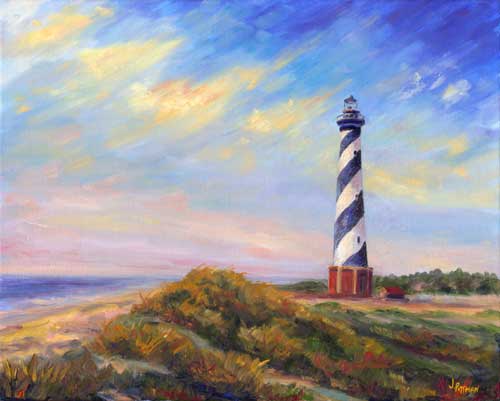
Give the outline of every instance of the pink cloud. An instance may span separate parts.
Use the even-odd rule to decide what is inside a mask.
[[[184,271],[201,263],[208,263],[233,266],[260,274],[281,272],[289,268],[312,265],[326,265],[329,245],[329,237],[317,232],[299,232],[282,223],[232,212],[210,211],[192,208],[185,193],[177,191],[165,194],[140,194],[109,190],[105,184],[73,188],[53,188],[40,193],[41,201],[31,203],[39,205],[36,214],[31,213],[29,222],[24,214],[12,213],[15,208],[28,209],[29,202],[20,196],[12,196],[4,225],[5,240],[16,243],[17,248],[7,247],[4,251],[4,268],[10,270],[22,265],[26,269],[42,265],[60,266],[61,272],[75,272],[74,266],[89,266],[94,273],[117,274],[124,272],[123,265],[127,273],[151,270],[157,272],[164,270],[168,272]]]
[[[114,187],[121,178],[114,176],[83,187],[44,187],[39,189],[37,199],[15,192],[6,194],[3,223],[3,271],[45,272],[98,274],[183,273],[192,267],[204,263],[232,267],[259,276],[326,277],[326,268],[331,261],[332,238],[325,233],[294,228],[283,222],[234,212],[207,210],[192,207],[188,196],[183,191],[139,193],[119,190]],[[492,260],[491,253],[487,251],[491,244],[458,245],[447,243],[419,243],[405,238],[390,240],[373,236],[368,241],[369,261],[378,273],[409,273],[422,268],[440,268],[444,270],[459,267],[473,271],[495,270],[499,260]],[[462,261],[471,259],[471,254],[477,263],[472,266],[463,266]]]

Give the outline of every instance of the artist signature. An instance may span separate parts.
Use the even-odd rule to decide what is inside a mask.
[[[468,384],[466,383],[468,382],[462,383],[458,381],[457,380],[456,382],[454,378],[452,378],[448,388],[452,389],[455,393],[461,395],[470,394],[474,394],[479,392],[479,386],[472,386]]]
[[[483,389],[478,385],[473,384],[472,378],[467,378],[460,381],[454,378],[448,379],[441,377],[438,383],[438,389],[441,401],[445,401],[459,399],[466,397],[472,396],[471,400],[483,401],[500,400],[500,382],[496,385],[494,389]]]

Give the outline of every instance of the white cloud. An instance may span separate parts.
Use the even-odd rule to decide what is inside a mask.
[[[439,87],[444,83],[446,79],[443,75],[439,75],[435,81],[433,82],[429,88],[429,90],[433,90]]]
[[[423,80],[422,76],[419,72],[415,72],[412,78],[409,83],[400,90],[400,94],[399,98],[402,100],[406,100],[411,98],[423,90],[426,86]]]
[[[482,128],[493,130],[500,130],[499,102],[498,95],[493,94],[482,101],[480,106],[477,111],[478,118],[477,119],[476,124]]]
[[[467,96],[471,87],[470,83],[467,80],[463,79],[458,81],[453,84],[449,84],[443,93],[442,98],[443,101],[448,104],[454,104],[458,102],[462,99]]]
[[[26,0],[11,0],[2,4],[1,16],[4,23],[3,26],[6,35],[13,36],[30,28],[33,19],[39,10],[47,6],[44,1],[30,2]]]

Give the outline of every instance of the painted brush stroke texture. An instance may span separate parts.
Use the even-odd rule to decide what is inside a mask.
[[[330,258],[334,211],[336,164],[339,136],[334,121],[345,96],[354,92],[367,118],[363,140],[366,222],[370,243],[370,263],[378,272],[406,273],[425,268],[495,271],[498,267],[498,202],[499,140],[498,75],[499,7],[497,2],[435,1],[295,1],[291,2],[145,1],[17,1],[4,2],[2,83],[2,271],[16,273],[121,274],[185,272],[200,262],[234,266],[254,274],[322,277]]]

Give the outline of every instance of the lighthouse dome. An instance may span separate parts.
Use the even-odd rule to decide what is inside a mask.
[[[358,110],[357,100],[352,96],[354,95],[350,95],[348,98],[344,99],[344,109],[345,111],[349,111]]]

